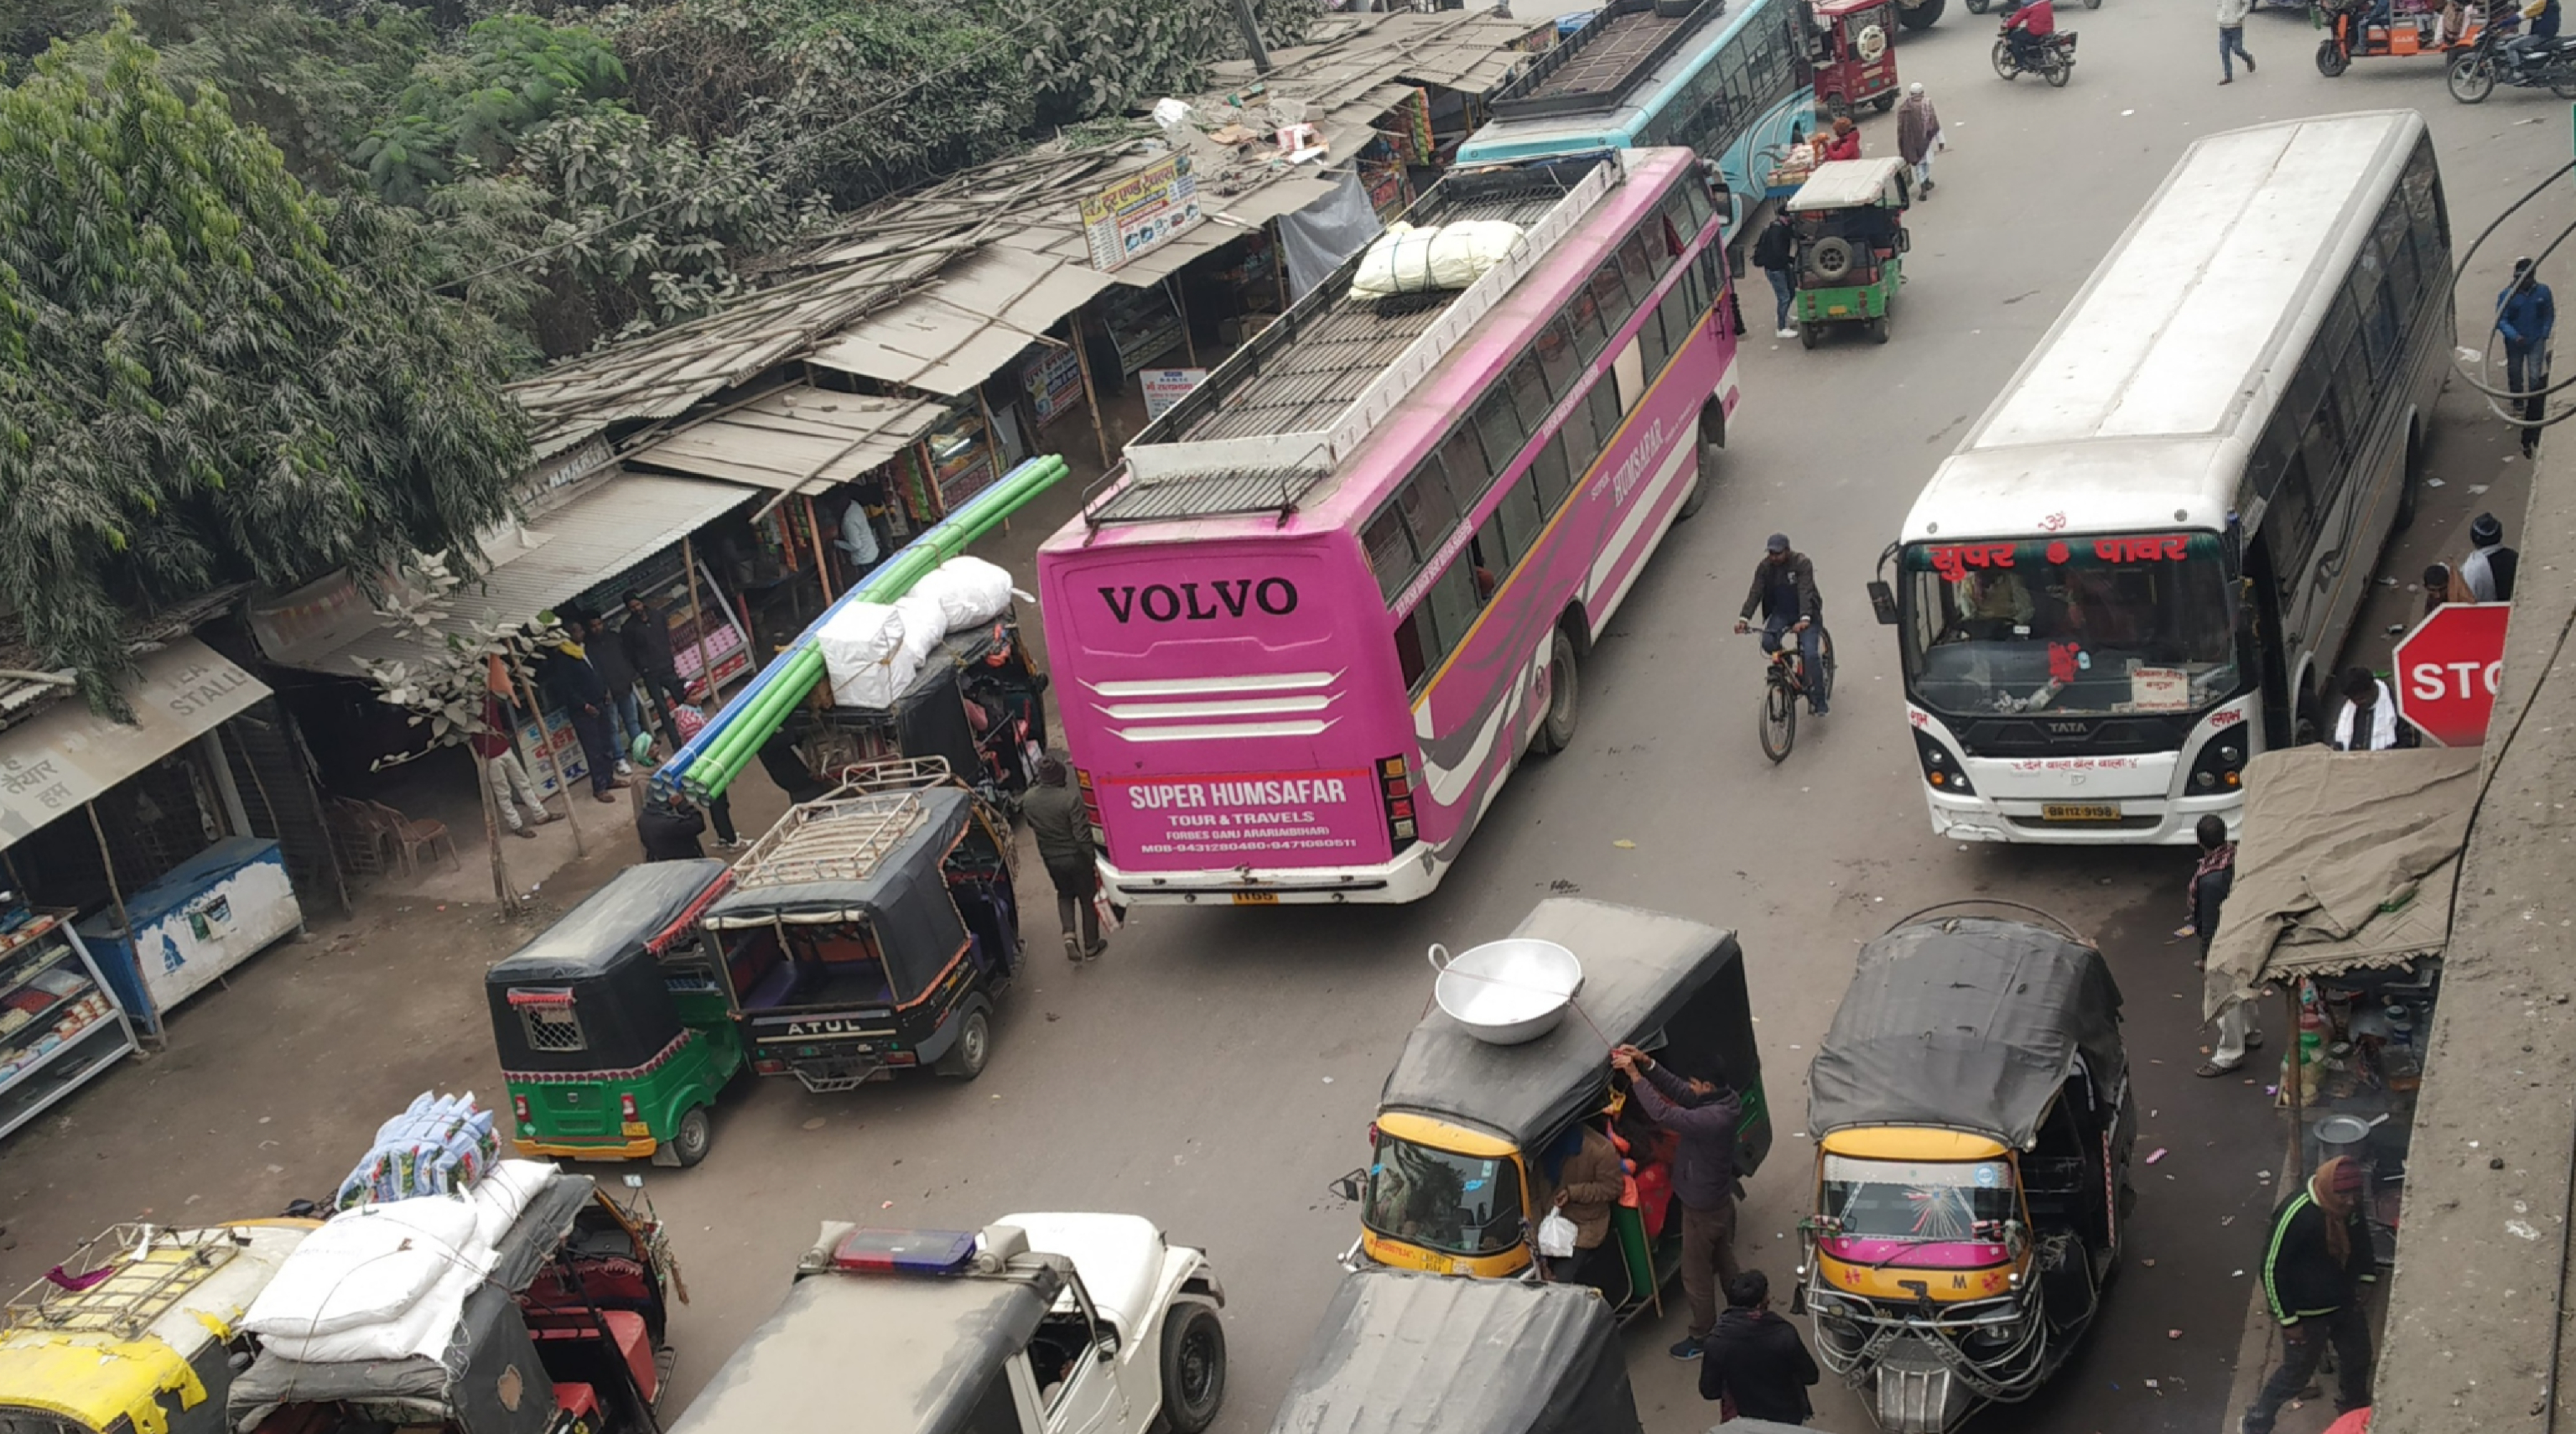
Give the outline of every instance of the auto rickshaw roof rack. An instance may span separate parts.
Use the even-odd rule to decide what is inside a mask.
[[[87,1274],[113,1269],[97,1283],[71,1289],[49,1277],[36,1279],[0,1311],[0,1330],[37,1329],[53,1332],[106,1334],[124,1340],[136,1339],[208,1276],[231,1261],[243,1241],[224,1228],[176,1231],[138,1223],[120,1223],[87,1241],[57,1266],[75,1285]]]
[[[824,796],[799,805],[753,844],[735,866],[735,889],[746,890],[819,882],[867,880],[904,840],[927,823],[930,814],[921,794],[929,788],[957,785],[944,758],[926,756],[866,764],[845,768],[843,784]]]
[[[1667,60],[1709,20],[1723,12],[1726,0],[1613,0],[1579,30],[1547,51],[1538,62],[1497,92],[1488,108],[1495,119],[1525,119],[1595,111],[1617,106],[1640,81]]]

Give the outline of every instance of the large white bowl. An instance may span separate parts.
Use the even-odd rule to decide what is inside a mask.
[[[1572,951],[1554,942],[1528,938],[1511,938],[1475,946],[1453,957],[1439,944],[1430,949],[1430,962],[1438,972],[1434,996],[1440,1008],[1481,1040],[1500,1045],[1513,1045],[1535,1040],[1555,1028],[1583,981],[1581,963]]]

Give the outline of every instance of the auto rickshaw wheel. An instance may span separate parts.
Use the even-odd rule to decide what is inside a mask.
[[[1875,98],[1872,102],[1874,108],[1879,114],[1884,114],[1893,109],[1897,101],[1897,95],[1892,91]]]
[[[1853,270],[1855,257],[1850,241],[1840,236],[1827,236],[1816,240],[1808,250],[1805,268],[1817,277],[1830,281],[1839,281]]]
[[[2338,77],[2349,69],[2350,57],[2336,39],[2330,35],[2320,41],[2315,56],[2315,66],[2323,76],[2330,78]]]
[[[1222,1324],[1215,1310],[1204,1303],[1176,1303],[1167,1313],[1160,1354],[1165,1422],[1173,1434],[1200,1434],[1212,1424],[1222,1402],[1226,1380],[1226,1349]]]
[[[1971,13],[1982,15],[1988,12],[1990,5],[1990,0],[1966,0],[1967,6]]]
[[[969,1083],[981,1074],[989,1060],[990,1024],[987,1008],[980,999],[963,1014],[957,1039],[937,1063],[937,1073]]]
[[[1869,334],[1873,343],[1883,345],[1888,341],[1890,329],[1888,317],[1883,313],[1869,321]]]
[[[1850,117],[1851,111],[1846,96],[1836,93],[1826,97],[1823,107],[1828,120],[1846,118]]]
[[[1820,321],[1810,319],[1801,325],[1798,335],[1803,349],[1813,350],[1819,342],[1818,325]]]
[[[680,1168],[694,1167],[704,1159],[711,1146],[711,1121],[704,1106],[692,1106],[681,1115],[668,1146]]]

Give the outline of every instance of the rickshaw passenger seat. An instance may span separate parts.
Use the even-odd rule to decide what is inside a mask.
[[[641,1314],[623,1310],[606,1310],[601,1313],[606,1326],[645,1401],[650,1404],[657,1397],[658,1371],[645,1320]]]
[[[786,1004],[791,1000],[799,978],[799,971],[792,963],[780,962],[742,997],[742,1004],[747,1009],[769,1009]]]
[[[585,1383],[559,1383],[554,1386],[557,1406],[564,1414],[589,1421],[594,1428],[598,1422],[599,1403],[593,1386]]]

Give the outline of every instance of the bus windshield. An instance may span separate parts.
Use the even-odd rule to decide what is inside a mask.
[[[2000,1239],[2000,1223],[2017,1217],[2010,1165],[2002,1159],[1970,1162],[1885,1161],[1828,1154],[1824,1162],[1821,1214],[1832,1222],[1834,1238],[1930,1243],[1965,1243]]]
[[[1902,553],[1901,631],[1909,696],[1925,708],[1952,715],[2014,714],[2083,715],[2199,712],[2240,692],[2234,600],[2221,541],[2213,534],[2166,533],[1910,545]]]
[[[1366,1226],[1380,1234],[1447,1253],[1471,1256],[1493,1254],[1511,1249],[1523,1239],[1521,1183],[1517,1163],[1509,1158],[1472,1157],[1411,1142],[1381,1132],[1369,1171],[1364,1210]]]

